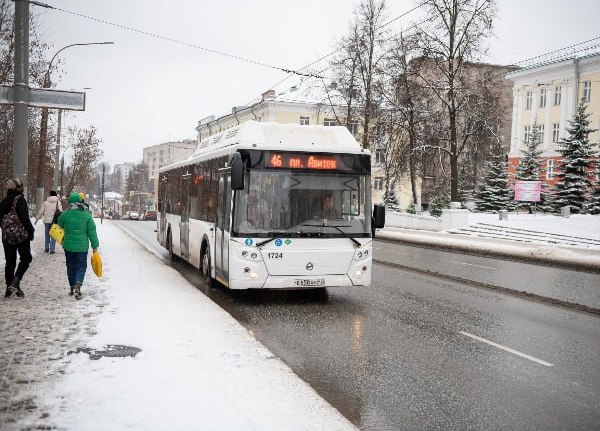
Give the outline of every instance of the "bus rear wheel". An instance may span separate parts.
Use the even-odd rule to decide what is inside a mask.
[[[211,275],[211,269],[210,252],[208,247],[205,247],[203,251],[202,250],[201,265],[202,277],[208,288],[209,287],[213,287],[214,281]]]
[[[171,262],[175,262],[177,258],[173,250],[173,245],[171,232],[169,229],[167,236],[167,247],[169,258]]]

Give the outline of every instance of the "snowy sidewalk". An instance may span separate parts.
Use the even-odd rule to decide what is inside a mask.
[[[488,226],[493,225],[495,229],[504,230],[511,233],[490,237],[475,230],[468,232],[466,228],[449,231],[431,231],[401,228],[390,226],[377,231],[376,238],[463,251],[479,254],[501,257],[510,257],[540,263],[596,271],[600,271],[600,247],[596,245],[573,247],[561,244],[552,244],[531,239],[532,233],[555,235],[562,237],[589,238],[591,242],[600,242],[600,216],[575,215],[569,218],[564,218],[553,215],[540,215],[534,216],[526,214],[510,215],[508,220],[498,220],[498,214],[469,214],[469,226],[474,227],[482,223]]]
[[[68,296],[63,251],[51,256],[41,253],[39,234],[34,247],[37,253],[24,281],[25,300],[12,299],[0,301],[2,392],[0,399],[0,429],[133,430],[347,430],[356,428],[255,339],[234,319],[189,283],[176,271],[163,263],[111,223],[98,225],[101,252],[105,269],[104,279],[98,280],[89,268],[81,302]],[[94,360],[79,348],[104,351],[109,344],[142,349],[133,357],[104,357]]]

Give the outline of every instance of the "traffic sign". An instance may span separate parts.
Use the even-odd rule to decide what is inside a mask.
[[[85,92],[66,91],[40,88],[30,88],[29,99],[28,105],[31,107],[38,107],[81,111],[85,110]],[[0,104],[14,104],[13,86],[0,85]]]

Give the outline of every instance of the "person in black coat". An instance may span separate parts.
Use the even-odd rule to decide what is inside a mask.
[[[8,181],[6,185],[7,189],[6,197],[0,203],[0,221],[6,215],[10,213],[14,199],[19,198],[15,207],[19,220],[29,235],[25,240],[17,244],[10,244],[6,239],[3,231],[2,240],[6,262],[5,269],[5,279],[7,287],[5,297],[10,297],[14,292],[19,298],[24,296],[20,283],[32,260],[30,243],[34,238],[34,228],[29,217],[28,208],[27,203],[23,194],[23,185],[21,181],[17,179],[13,179]],[[17,251],[19,255],[19,266],[16,265],[17,255]]]

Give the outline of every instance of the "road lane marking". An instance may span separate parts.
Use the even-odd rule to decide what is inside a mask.
[[[498,348],[514,354],[530,360],[538,363],[548,367],[553,366],[553,364],[547,362],[526,354],[510,348],[496,343],[481,337],[463,331],[459,331],[459,333],[472,338],[488,344]]]
[[[497,270],[497,268],[490,267],[474,264],[467,263],[463,262],[455,261],[450,261],[450,263],[456,263],[464,265],[472,266],[486,269]]]

